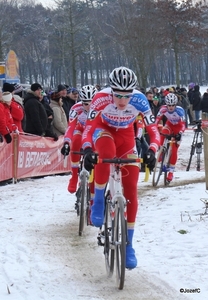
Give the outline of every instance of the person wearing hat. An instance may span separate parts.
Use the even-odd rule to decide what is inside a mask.
[[[64,135],[66,131],[68,124],[65,112],[63,108],[63,106],[62,97],[60,92],[53,92],[52,91],[50,99],[51,98],[50,106],[53,111],[53,116],[54,114],[53,121],[53,131],[58,135],[56,136]]]
[[[10,92],[12,95],[12,101],[10,107],[10,111],[14,121],[17,127],[19,132],[23,132],[23,130],[22,126],[24,123],[24,117],[25,113],[24,112],[24,108],[22,102],[22,98],[21,98],[18,96],[14,96],[15,89],[15,85],[6,82],[3,84],[3,88],[4,92]]]
[[[33,83],[27,93],[24,99],[24,105],[26,116],[26,125],[25,132],[32,134],[41,136],[45,136],[45,132],[47,128],[48,122],[48,117],[45,109],[40,100],[41,98],[42,86],[38,83]]]
[[[65,112],[67,119],[68,122],[69,120],[69,112],[71,108],[74,104],[76,104],[77,101],[79,96],[79,93],[77,89],[72,87],[67,89],[67,93],[66,97],[62,97],[63,104],[63,108]]]
[[[153,115],[156,117],[160,108],[161,104],[160,106],[160,101],[158,100],[160,100],[158,96],[154,95],[156,96],[153,96],[152,102],[152,106],[151,107]]]
[[[0,134],[5,138],[6,142],[7,143],[11,143],[12,139],[11,133],[16,131],[17,130],[17,126],[14,123],[12,116],[10,112],[10,106],[12,102],[12,94],[9,92],[3,92],[1,96],[0,94]]]
[[[190,107],[188,109],[189,124],[191,125],[195,124],[193,123],[194,119],[193,104],[193,95],[195,84],[196,83],[190,82],[188,85],[188,92],[187,94],[190,105]]]

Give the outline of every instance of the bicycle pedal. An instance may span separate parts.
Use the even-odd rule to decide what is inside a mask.
[[[104,242],[103,241],[101,241],[105,239],[104,232],[101,232],[98,234],[97,241],[98,239],[97,243],[98,241],[98,246],[104,246]]]
[[[97,240],[98,246],[104,246],[104,244],[101,239],[101,237],[97,237]]]

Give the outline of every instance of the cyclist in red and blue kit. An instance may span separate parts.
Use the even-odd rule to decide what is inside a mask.
[[[69,155],[71,150],[71,156],[72,176],[69,181],[68,188],[69,193],[75,193],[77,188],[78,176],[78,171],[80,159],[80,154],[74,154],[75,151],[79,152],[81,148],[82,144],[82,134],[84,130],[91,101],[95,94],[96,94],[97,90],[94,86],[90,85],[84,85],[79,92],[79,97],[81,101],[73,105],[69,113],[69,118],[68,127],[64,136],[64,144],[60,152],[64,155]],[[64,146],[67,145],[67,148]]]
[[[175,169],[175,165],[177,161],[178,153],[178,149],[180,145],[181,140],[183,133],[185,130],[185,113],[184,109],[180,106],[177,106],[178,100],[177,96],[173,93],[170,93],[165,96],[165,103],[166,105],[161,106],[161,107],[156,117],[156,121],[157,125],[162,119],[164,115],[167,119],[167,120],[164,126],[159,133],[163,134],[168,135],[174,134],[175,136],[176,143],[173,144],[172,151],[170,159],[170,165],[169,172],[167,176],[167,181],[171,182],[173,179],[173,173]],[[161,135],[161,145],[163,144],[165,137],[164,135]]]
[[[95,164],[95,158],[93,148],[100,158],[138,158],[135,143],[134,123],[139,112],[143,117],[146,129],[150,137],[150,145],[144,157],[144,161],[150,169],[153,169],[155,164],[155,153],[160,143],[160,135],[155,122],[155,118],[152,113],[147,99],[145,95],[135,89],[137,84],[137,77],[133,71],[125,67],[120,67],[113,70],[109,77],[110,87],[97,92],[91,103],[85,129],[82,136],[82,147],[85,153],[84,160],[85,168],[89,171],[95,167],[95,176],[94,180],[95,186],[95,192],[94,203],[92,207],[91,220],[94,226],[98,227],[102,226],[104,218],[104,195],[105,187],[109,177],[110,169],[110,164]],[[122,166],[122,180],[123,190],[125,198],[129,200],[127,206],[127,218],[128,240],[126,251],[126,267],[130,269],[137,267],[137,261],[132,244],[134,228],[138,205],[138,193],[137,188],[139,173],[138,164],[130,164]]]

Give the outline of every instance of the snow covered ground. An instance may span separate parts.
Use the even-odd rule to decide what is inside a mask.
[[[190,153],[190,147],[193,137],[192,129],[186,131],[180,148],[179,157],[174,180],[168,187],[164,187],[162,182],[154,189],[151,184],[152,174],[148,182],[144,182],[144,173],[140,173],[139,188],[139,208],[135,233],[134,245],[138,259],[138,267],[131,271],[127,270],[124,291],[117,290],[114,277],[110,280],[106,276],[103,249],[97,245],[97,228],[88,226],[83,237],[78,237],[78,220],[74,209],[75,197],[67,192],[68,176],[52,176],[39,179],[30,179],[14,184],[0,186],[0,204],[1,208],[0,221],[0,300],[60,300],[64,299],[95,300],[117,299],[122,300],[138,299],[143,300],[176,300],[180,299],[203,300],[208,298],[208,215],[204,214],[206,205],[200,200],[208,198],[205,182],[204,162],[202,157],[202,170],[197,172],[195,163],[196,159],[195,154],[189,172],[185,172]],[[181,292],[182,288],[187,293]]]

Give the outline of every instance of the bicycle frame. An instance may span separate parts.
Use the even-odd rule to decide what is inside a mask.
[[[77,200],[75,206],[76,211],[77,209],[77,215],[79,218],[79,236],[82,236],[84,230],[85,222],[87,226],[88,224],[88,212],[90,199],[89,182],[90,175],[88,171],[84,168],[83,164],[83,160],[80,161],[79,172],[79,179],[78,186],[79,186],[76,193]],[[84,154],[81,152],[73,152],[79,154]]]
[[[117,199],[120,199],[120,201],[123,201],[125,208],[126,206],[126,200],[123,195],[122,191],[121,174],[121,170],[119,166],[117,165],[112,165],[111,163],[110,168],[109,185],[109,189],[112,197],[111,202],[112,206],[114,206]],[[124,215],[125,219],[126,219],[126,214]]]
[[[175,144],[175,135],[165,135],[165,138],[163,144],[160,148],[157,157],[155,167],[153,173],[153,180],[152,182],[153,186],[157,186],[158,183],[163,172],[164,172],[164,184],[165,186],[169,184],[169,183],[167,180],[167,173],[169,170],[170,159],[172,152],[172,146],[174,142]]]
[[[116,262],[116,279],[117,285],[119,289],[123,289],[125,277],[125,272],[126,264],[125,266],[126,254],[126,245],[128,240],[127,235],[127,201],[123,195],[122,186],[122,181],[121,164],[137,162],[141,162],[142,159],[139,158],[135,159],[120,159],[117,158],[113,159],[104,159],[99,162],[103,162],[110,163],[110,174],[107,189],[108,190],[105,199],[106,200],[105,207],[105,217],[104,224],[98,236],[98,244],[104,246],[104,250],[106,267],[107,273],[109,277],[113,275],[114,267],[114,258]],[[104,243],[101,242],[101,238],[104,238]]]

